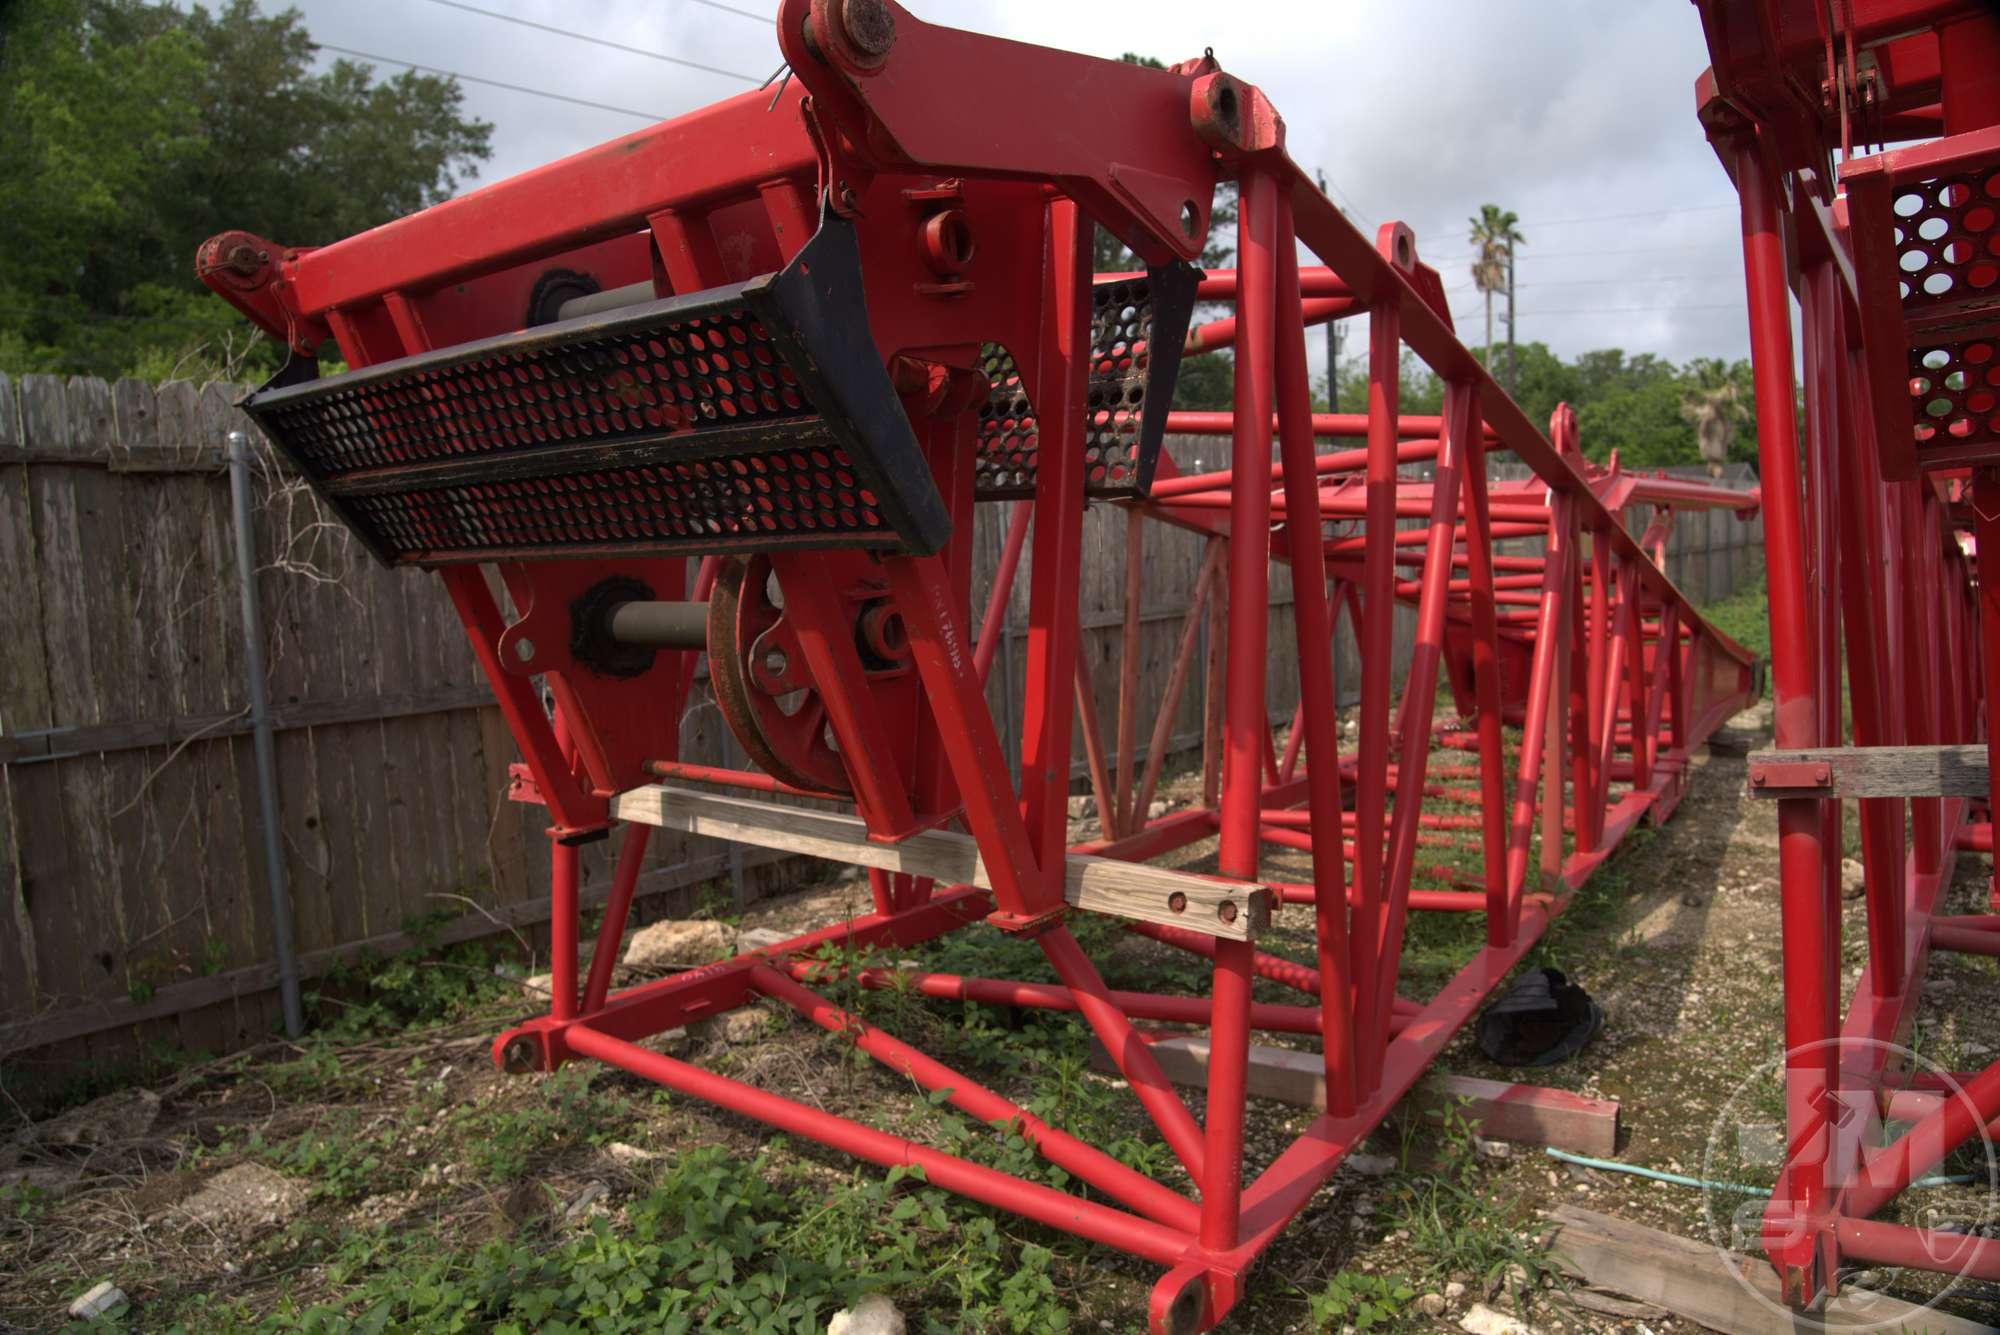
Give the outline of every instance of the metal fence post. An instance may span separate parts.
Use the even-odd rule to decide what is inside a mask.
[[[268,706],[250,494],[248,437],[243,431],[230,431],[227,440],[238,575],[265,866],[272,917],[271,927],[286,1034],[297,1037],[303,1028],[298,968],[294,948],[291,902],[281,844],[279,800],[275,770],[273,733]]]

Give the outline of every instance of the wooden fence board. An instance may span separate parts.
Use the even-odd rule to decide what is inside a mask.
[[[16,774],[16,797],[24,804],[16,828],[36,834],[22,849],[29,907],[37,925],[38,973],[43,983],[40,1006],[83,1001],[87,975],[83,968],[95,922],[92,877],[69,833],[67,777],[55,766],[42,773]],[[29,528],[35,539],[34,575],[41,618],[39,645],[44,654],[41,705],[43,717],[27,726],[47,726],[77,718],[81,709],[67,685],[77,668],[66,652],[89,625],[79,601],[75,573],[81,562],[67,468],[46,465],[29,468]],[[67,408],[59,379],[32,374],[21,379],[22,448],[68,452]]]
[[[61,1058],[127,1052],[141,1035],[213,1050],[260,1034],[271,1022],[269,917],[249,723],[224,438],[230,429],[250,430],[261,457],[257,475],[258,579],[280,787],[280,827],[299,952],[315,960],[349,958],[357,943],[391,941],[410,917],[479,904],[507,916],[547,893],[545,813],[503,799],[514,748],[436,580],[377,567],[339,532],[324,529],[237,408],[232,387],[0,378],[0,600],[28,630],[0,644],[0,863],[10,907],[0,920],[0,1032],[67,1035]],[[1139,588],[1137,749],[1146,747],[1206,543],[1199,534],[1148,524]],[[1077,594],[1107,752],[1115,757],[1117,671],[1123,650],[1125,517],[1115,506],[1087,512]],[[662,830],[652,842],[647,880],[740,877],[748,897],[798,881],[812,863],[747,855],[705,836]],[[1669,550],[1696,596],[1722,596],[1751,566],[1757,525],[1687,516]],[[986,697],[1011,751],[1018,736],[1033,544],[1023,556]],[[1289,720],[1298,692],[1289,573],[1273,573],[1266,677],[1273,722]],[[1167,727],[1177,750],[1200,746],[1205,672],[1222,667],[1203,617],[1186,691]],[[701,682],[682,730],[682,755],[702,763],[741,763]],[[975,606],[982,608],[1011,506],[981,505],[973,525]],[[1168,448],[1188,472],[1227,466],[1227,439],[1174,437]],[[1335,668],[1343,704],[1357,698],[1360,662],[1353,628],[1340,617]],[[1413,645],[1414,612],[1397,607],[1389,673],[1399,691]],[[593,846],[583,859],[587,899],[606,887],[610,850]],[[107,794],[144,785],[141,802],[107,820]],[[691,884],[647,907],[685,906],[700,889]]]
[[[90,702],[80,719],[103,723],[129,708],[144,714],[158,708],[157,675],[135,623],[140,612],[136,584],[145,549],[158,540],[147,525],[134,529],[128,487],[103,467],[66,469],[76,501],[83,561],[78,574],[87,611],[90,654],[87,667],[70,675]],[[72,829],[88,839],[106,903],[105,949],[115,952],[102,987],[132,992],[151,986],[142,957],[150,941],[168,922],[147,847],[148,803],[139,798],[151,771],[144,752],[82,756],[62,764],[90,787],[94,808],[79,811]],[[75,377],[64,385],[72,443],[77,459],[108,461],[118,452],[112,386],[95,378]],[[106,1045],[115,1043],[121,1056],[137,1053],[141,1036],[130,1028],[104,1035]]]
[[[24,465],[0,465],[0,605],[9,609],[18,632],[0,637],[0,732],[46,726],[49,720],[43,653],[39,589],[29,490],[29,469]],[[37,991],[37,957],[33,919],[25,897],[25,872],[17,826],[25,794],[17,794],[12,773],[0,771],[0,891],[7,898],[4,920],[11,925],[0,959],[0,1013],[17,1013],[33,1007]],[[14,381],[0,373],[0,450],[18,448],[22,441],[19,400]]]

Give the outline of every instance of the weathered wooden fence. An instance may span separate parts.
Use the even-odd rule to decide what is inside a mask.
[[[228,431],[248,430],[257,441],[255,580],[276,749],[281,843],[302,975],[311,978],[364,955],[544,925],[547,851],[538,811],[503,800],[512,746],[437,580],[378,568],[321,515],[233,406],[234,386],[0,378],[0,757],[0,1059],[23,1074],[131,1058],[150,1042],[221,1051],[270,1032],[276,1012],[269,906],[248,712],[244,637],[224,446]],[[814,875],[813,865],[690,837],[656,837],[641,894],[648,913],[685,912],[705,882],[746,902]],[[1199,538],[1149,523],[1141,581],[1140,700],[1159,700],[1202,553]],[[1109,747],[1125,587],[1125,517],[1105,507],[1089,517],[1081,591],[1085,646]],[[1728,593],[1760,535],[1731,517],[1692,518],[1675,537],[1676,574],[1698,599]],[[1028,579],[1025,563],[988,697],[1004,736],[1016,731]],[[684,723],[684,756],[709,763],[734,762],[713,706],[696,706]],[[1297,695],[1294,656],[1273,651],[1268,675],[1273,719],[1288,718]],[[980,507],[977,588],[994,569],[1006,506]],[[1187,438],[1169,445],[1182,465],[1197,470],[1226,465],[1227,441]],[[1182,746],[1199,744],[1200,655],[1171,731]],[[1272,580],[1272,645],[1291,637],[1289,580]],[[599,850],[586,860],[585,906],[601,901],[608,876]],[[1358,679],[1351,635],[1339,655],[1344,691]]]

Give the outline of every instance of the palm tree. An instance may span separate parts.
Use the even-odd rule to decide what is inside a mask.
[[[1475,248],[1471,272],[1477,288],[1485,300],[1485,330],[1486,362],[1490,372],[1493,365],[1493,295],[1508,288],[1514,247],[1526,241],[1518,229],[1518,215],[1489,202],[1481,206],[1479,215],[1470,219],[1469,241]]]
[[[1716,358],[1697,358],[1685,369],[1681,408],[1682,418],[1694,427],[1698,448],[1712,475],[1719,476],[1728,460],[1731,445],[1745,416],[1743,377],[1741,371]]]

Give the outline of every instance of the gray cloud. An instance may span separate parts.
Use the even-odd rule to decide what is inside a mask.
[[[1172,61],[1212,47],[1228,69],[1262,86],[1286,118],[1294,158],[1329,173],[1335,195],[1367,227],[1394,216],[1416,227],[1422,254],[1441,269],[1464,338],[1479,339],[1482,315],[1467,272],[1467,218],[1489,200],[1518,212],[1527,238],[1519,266],[1520,337],[1545,341],[1564,355],[1607,345],[1673,357],[1744,355],[1747,345],[1732,193],[1694,118],[1693,85],[1707,58],[1691,4],[1600,0],[1301,4],[1275,0],[1159,0],[1143,9],[1044,0],[914,4],[927,20],[1114,57],[1131,48]],[[750,85],[417,0],[303,0],[312,34],[327,42],[664,115],[681,114]],[[536,0],[477,0],[486,7],[763,78],[779,61],[771,27],[685,0],[617,0],[585,6]],[[495,180],[627,132],[643,121],[468,83],[468,108],[495,124],[495,155],[481,179]],[[733,0],[761,11],[769,0]]]

